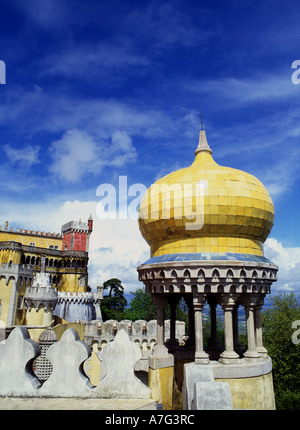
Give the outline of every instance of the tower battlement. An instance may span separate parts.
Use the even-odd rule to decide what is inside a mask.
[[[67,223],[62,226],[62,235],[70,231],[86,232],[90,231],[89,230],[89,226],[87,222],[83,222],[80,220],[78,221],[71,221]]]
[[[33,307],[38,309],[41,304],[46,308],[49,306],[53,310],[56,304],[58,297],[58,293],[57,288],[52,287],[50,283],[49,274],[47,273],[38,273],[34,279],[33,285],[26,288],[25,297],[25,304],[26,308],[30,310]]]
[[[88,222],[82,222],[81,220],[77,221],[71,221],[67,223],[62,226],[61,233],[63,241],[63,250],[71,250],[84,251],[88,252],[89,244],[89,237],[93,229],[93,221],[91,215]]]

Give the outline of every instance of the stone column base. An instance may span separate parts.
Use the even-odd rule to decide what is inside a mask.
[[[223,364],[235,364],[239,362],[239,355],[234,351],[229,352],[224,351],[220,356],[219,360],[218,361]]]
[[[153,370],[163,368],[170,367],[174,367],[174,356],[170,354],[168,354],[164,356],[153,356],[151,353],[149,356],[149,367],[153,369]]]
[[[195,356],[195,363],[198,364],[205,364],[205,365],[210,363],[209,357],[208,354],[203,351],[202,353],[196,353]]]

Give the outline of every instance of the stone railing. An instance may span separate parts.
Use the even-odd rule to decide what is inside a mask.
[[[5,341],[0,343],[0,397],[61,397],[92,398],[149,399],[152,391],[134,375],[135,364],[141,359],[142,355],[140,348],[134,343],[130,341],[125,330],[120,330],[113,341],[98,354],[106,373],[97,385],[93,386],[83,370],[83,364],[91,355],[91,349],[86,343],[80,340],[77,332],[71,328],[64,333],[60,341],[52,344],[47,351],[46,356],[53,366],[53,370],[48,379],[43,384],[34,373],[32,366],[33,361],[41,354],[40,346],[29,337],[28,329],[21,326],[14,329]]]
[[[132,320],[125,320],[118,322],[114,320],[108,320],[104,322],[96,321],[91,321],[86,325],[85,336],[85,341],[90,345],[94,342],[98,342],[99,349],[101,349],[115,338],[116,334],[122,329],[126,332],[130,340],[140,346],[144,350],[150,350],[157,341],[157,320],[146,321],[142,320],[130,321]],[[182,321],[176,321],[176,327],[175,336],[179,344],[183,345],[186,339],[185,332],[185,323]],[[165,341],[170,340],[170,320],[165,320]]]

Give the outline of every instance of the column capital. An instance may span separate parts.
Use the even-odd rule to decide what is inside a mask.
[[[211,306],[217,306],[219,303],[216,297],[215,298],[215,294],[211,295],[208,295],[207,298],[207,303]]]
[[[258,295],[256,294],[241,294],[239,298],[239,301],[246,311],[247,310],[253,310],[257,303],[258,299]]]
[[[259,294],[257,298],[256,305],[256,309],[261,309],[264,304],[264,299],[266,295],[267,294]]]
[[[205,294],[197,293],[193,293],[193,302],[194,310],[202,310],[206,303],[206,296]]]
[[[161,307],[165,308],[165,307],[168,303],[168,295],[166,294],[158,293],[156,294],[151,294],[151,296],[154,302],[157,307]]]
[[[231,310],[233,310],[240,295],[239,294],[229,293],[224,293],[220,295],[219,296],[219,303],[224,311]]]

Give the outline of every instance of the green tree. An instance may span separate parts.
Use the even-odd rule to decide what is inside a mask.
[[[103,300],[101,306],[102,317],[104,321],[110,319],[121,320],[123,316],[123,313],[127,304],[127,300],[124,296],[124,288],[121,284],[120,280],[116,278],[111,278],[103,284],[104,295]],[[105,291],[108,291],[108,294],[105,294]]]
[[[130,293],[134,296],[130,303],[129,307],[125,310],[124,315],[124,319],[129,319],[133,321],[141,319],[148,321],[157,318],[157,312],[156,307],[154,303],[150,294],[145,292],[144,288],[140,288],[135,291]]]
[[[293,322],[300,319],[300,307],[299,298],[292,293],[290,294],[278,295],[271,297],[272,308],[262,312],[262,318],[264,345],[267,349],[272,361],[274,386],[276,405],[277,409],[300,409],[300,344],[293,343],[292,339],[292,335],[295,330],[291,327]]]
[[[176,320],[185,322],[185,334],[187,335],[189,331],[189,326],[188,307],[182,297],[176,307],[175,316]],[[165,309],[165,319],[170,319],[171,311],[170,305],[168,304]]]
[[[157,318],[157,311],[156,306],[153,301],[150,293],[146,293],[144,288],[140,288],[135,291],[130,293],[134,296],[130,303],[129,307],[124,311],[123,316],[124,319],[129,319],[133,321],[140,319],[148,321]],[[186,324],[186,333],[188,333],[188,309],[183,299],[182,298],[176,308],[176,320],[184,321]],[[170,305],[167,305],[165,309],[165,319],[170,319]]]

